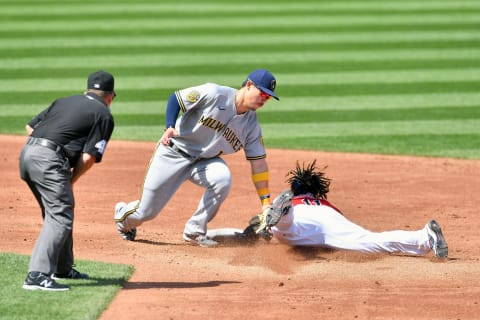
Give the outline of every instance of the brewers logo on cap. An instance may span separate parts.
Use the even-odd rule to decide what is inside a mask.
[[[274,78],[271,82],[270,86],[270,90],[274,91],[276,87],[276,81]]]

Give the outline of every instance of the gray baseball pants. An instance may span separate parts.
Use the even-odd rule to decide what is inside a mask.
[[[71,175],[69,162],[60,152],[50,149],[44,146],[27,143],[22,150],[20,156],[20,175],[30,188],[41,208],[43,220],[43,225],[34,247],[29,264],[29,272],[35,271],[47,274],[69,272],[74,263],[73,252],[73,242],[72,233],[74,214],[74,198],[71,183]]]

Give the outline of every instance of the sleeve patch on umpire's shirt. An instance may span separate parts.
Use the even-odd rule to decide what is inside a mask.
[[[186,98],[188,102],[193,103],[194,103],[199,100],[200,94],[198,91],[191,91],[191,92],[187,94]]]
[[[102,140],[100,141],[95,144],[95,148],[97,149],[99,153],[103,155],[104,152],[107,144],[106,140]]]

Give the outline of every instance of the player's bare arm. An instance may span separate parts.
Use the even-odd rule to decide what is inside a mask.
[[[92,167],[96,160],[95,157],[87,153],[83,153],[78,162],[74,169],[73,167],[71,183],[73,184],[86,172]]]
[[[30,137],[30,135],[31,135],[34,129],[29,125],[27,124],[25,127],[25,129]]]
[[[163,145],[168,146],[170,143],[170,138],[175,137],[179,135],[177,130],[173,127],[169,127],[167,128],[166,128],[160,140]]]
[[[266,207],[271,204],[270,197],[269,182],[269,178],[268,165],[266,159],[258,159],[254,160],[250,160],[251,167],[252,179],[256,189],[262,205],[262,207]]]

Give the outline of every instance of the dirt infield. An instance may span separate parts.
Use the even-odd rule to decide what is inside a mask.
[[[281,245],[274,240],[269,243],[261,242],[254,246],[224,246],[216,248],[201,248],[185,244],[181,237],[184,224],[195,209],[202,190],[188,183],[183,186],[158,218],[141,226],[135,242],[122,241],[117,234],[113,221],[113,208],[116,202],[133,200],[138,198],[146,167],[155,143],[111,141],[103,162],[95,166],[75,186],[77,204],[74,233],[76,259],[133,264],[137,271],[102,316],[101,320],[140,319],[358,319],[478,319],[480,312],[479,215],[480,161],[277,150],[268,150],[272,193],[276,194],[285,188],[285,174],[298,162],[316,160],[320,166],[327,165],[326,174],[333,179],[329,199],[353,221],[373,231],[397,229],[414,230],[422,227],[432,217],[440,222],[449,245],[449,259],[437,261],[431,254],[425,257],[413,257],[394,255],[368,255],[351,252],[292,248]],[[32,195],[18,175],[18,155],[26,137],[0,136],[1,149],[0,166],[2,174],[0,199],[1,233],[0,251],[30,254],[41,226],[41,216]],[[233,172],[233,188],[217,217],[210,223],[209,228],[235,227],[243,228],[252,214],[258,211],[259,203],[252,185],[249,165],[240,154],[224,157]]]

